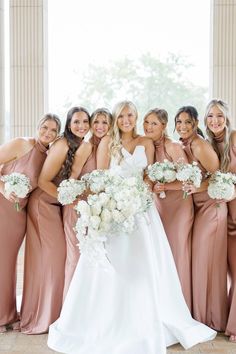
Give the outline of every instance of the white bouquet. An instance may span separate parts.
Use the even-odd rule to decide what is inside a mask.
[[[156,162],[152,165],[149,165],[147,169],[147,173],[151,181],[157,181],[161,183],[168,183],[172,182],[176,180],[176,171],[175,164],[166,159],[162,162]],[[165,198],[166,196],[165,192],[163,191],[159,194],[160,198]]]
[[[95,193],[99,193],[100,191],[104,191],[106,185],[109,180],[109,175],[108,170],[95,170],[90,173],[86,174],[83,176],[82,176],[81,180],[86,182],[87,186],[90,188],[91,192]]]
[[[21,173],[16,172],[10,173],[12,174],[2,176],[1,179],[5,184],[4,185],[4,190],[6,194],[7,195],[11,195],[9,194],[14,193],[18,198],[22,198],[26,197],[30,190],[31,189],[30,180],[27,176]],[[17,211],[21,211],[20,210],[19,200],[15,202],[15,207]]]
[[[235,192],[236,176],[236,175],[229,172],[227,173],[223,173],[219,171],[216,171],[215,173],[211,175],[209,182],[208,189],[208,193],[211,199],[220,199],[231,200],[233,197]]]
[[[176,175],[176,179],[180,181],[185,183],[189,183],[193,184],[196,188],[199,188],[201,184],[202,178],[202,174],[200,169],[195,161],[191,163],[193,164],[188,163],[184,163],[182,162],[176,163],[177,172]],[[187,192],[184,192],[183,199],[187,198]]]
[[[75,208],[79,214],[75,229],[79,242],[79,246],[81,254],[85,254],[91,263],[97,263],[102,264],[106,263],[108,259],[105,245],[109,237],[121,231],[124,233],[130,233],[134,230],[135,224],[134,216],[147,210],[152,202],[152,196],[143,180],[139,177],[122,178],[107,171],[103,173],[99,171],[102,181],[99,181],[98,176],[94,171],[90,176],[86,178],[86,182],[90,181],[93,190],[99,190],[98,193],[89,195],[87,201],[79,201]],[[101,191],[102,183],[104,191]],[[107,182],[104,184],[104,179]]]
[[[62,181],[57,189],[58,193],[58,201],[63,205],[65,205],[73,203],[76,198],[83,193],[86,189],[86,185],[84,181],[77,180],[73,179],[67,179]]]

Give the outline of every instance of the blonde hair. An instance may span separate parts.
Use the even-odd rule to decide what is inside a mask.
[[[114,122],[113,125],[112,137],[110,145],[110,148],[111,156],[116,157],[119,163],[123,158],[123,155],[121,150],[122,148],[121,133],[117,123],[119,117],[123,109],[127,107],[131,109],[134,114],[136,118],[137,121],[138,117],[138,114],[136,106],[130,101],[126,101],[126,100],[118,103],[114,106],[112,114]],[[136,127],[135,127],[133,131],[133,135],[134,139],[137,136]]]
[[[61,129],[61,122],[59,117],[55,114],[51,113],[48,113],[44,115],[38,122],[37,128],[40,129],[43,124],[47,121],[50,120],[55,122],[57,127],[57,134],[59,134]]]
[[[168,114],[166,110],[158,108],[153,108],[155,109],[150,109],[145,115],[143,119],[145,122],[145,120],[149,115],[154,114],[160,123],[164,126],[165,126],[164,135],[166,137],[168,137],[167,127],[168,119]]]
[[[93,113],[92,113],[90,121],[90,123],[91,127],[94,121],[97,117],[99,115],[104,115],[107,120],[109,127],[109,129],[108,134],[111,133],[113,126],[113,117],[110,111],[106,108],[102,108],[104,107],[96,109]]]
[[[231,124],[229,118],[229,111],[228,104],[222,100],[218,99],[212,99],[207,105],[204,117],[204,121],[206,128],[206,132],[209,141],[216,152],[219,158],[220,162],[220,167],[223,173],[228,171],[228,169],[230,161],[230,143],[232,130],[231,128]],[[216,106],[222,112],[224,117],[226,121],[225,133],[223,141],[224,143],[224,147],[223,151],[220,150],[216,141],[213,132],[208,128],[207,123],[207,118],[211,108],[215,107]]]

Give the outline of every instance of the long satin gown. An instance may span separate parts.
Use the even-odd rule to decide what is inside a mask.
[[[226,335],[236,335],[236,198],[231,201],[227,203],[228,207],[228,268],[230,280],[229,303],[229,314],[226,329]],[[231,145],[230,150],[230,160],[229,171],[236,174],[236,147]],[[215,139],[220,149],[224,147],[223,138],[224,140],[224,135]]]
[[[64,285],[64,275],[66,251],[65,238],[62,219],[62,207],[55,197],[51,196],[37,187],[30,197],[28,205],[25,253],[24,276],[23,295],[21,309],[21,332],[28,334],[38,334],[47,332],[50,324],[54,322],[58,317],[61,311]],[[54,180],[55,185],[59,185],[60,180],[59,173]]]
[[[10,324],[15,322],[18,320],[18,316],[16,306],[16,270],[17,256],[25,235],[26,227],[26,207],[28,200],[28,196],[20,200],[21,211],[17,213],[13,203],[10,202],[0,194],[0,282],[1,286],[0,295],[0,326]],[[39,141],[36,141],[34,147],[26,154],[17,160],[11,161],[3,165],[1,171],[1,175],[6,175],[16,172],[24,174],[30,178],[30,182],[33,191],[37,187],[38,177],[46,157],[46,147],[42,145]]]
[[[193,317],[197,320],[204,323],[218,331],[224,331],[226,326],[227,314],[227,207],[225,202],[220,202],[209,197],[207,191],[195,193],[193,195],[195,215],[192,239],[192,263],[193,305]],[[183,142],[184,148],[190,164],[194,161],[198,162],[198,167],[201,169],[204,181],[207,172],[194,156],[191,149],[191,144],[194,136]]]
[[[192,287],[191,280],[191,244],[192,230],[194,215],[192,195],[185,199],[183,199],[183,190],[170,190],[165,191],[166,197],[162,199],[157,195],[155,199],[155,203],[160,215],[173,255],[185,300],[191,312],[192,304],[192,296],[191,291]],[[166,160],[174,162],[167,152],[165,146],[166,140],[165,136],[159,140],[154,142],[155,150],[155,161],[162,162],[166,159]]]
[[[215,337],[216,332],[204,325],[192,319],[184,299],[170,247],[158,213],[154,203],[144,215],[140,215],[135,219],[136,228],[130,235],[122,234],[112,237],[107,245],[108,257],[111,263],[109,269],[89,265],[85,255],[81,255],[73,276],[59,319],[49,327],[48,347],[63,353],[75,354],[166,354],[166,346],[179,342],[186,348]],[[135,173],[141,173],[147,164],[147,160],[144,146],[137,146],[132,154],[123,148],[122,151],[124,158],[119,166],[114,160],[110,168],[125,178]]]
[[[63,221],[65,234],[66,244],[66,252],[65,275],[65,282],[64,287],[63,298],[65,298],[75,269],[79,259],[80,254],[78,244],[78,240],[74,231],[74,227],[78,218],[78,215],[74,208],[78,200],[72,204],[63,206]],[[80,179],[84,175],[91,172],[96,169],[96,154],[98,145],[100,142],[102,140],[96,137],[94,135],[90,140],[93,146],[91,154],[83,167],[79,177],[77,178]]]

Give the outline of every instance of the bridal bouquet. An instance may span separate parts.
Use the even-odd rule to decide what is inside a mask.
[[[1,180],[6,183],[4,184],[4,188],[6,195],[11,195],[9,194],[13,193],[19,198],[24,198],[29,192],[31,188],[30,181],[30,179],[25,175],[21,173],[16,172],[10,173],[12,174],[1,176]],[[21,211],[20,210],[19,200],[15,202],[15,207],[17,211]]]
[[[151,181],[163,183],[168,183],[172,182],[176,180],[176,171],[175,164],[166,159],[162,162],[156,162],[152,165],[149,165],[147,169],[147,173]],[[160,198],[165,198],[166,196],[165,192],[163,191],[159,194]]]
[[[229,172],[227,173],[223,173],[219,171],[216,171],[215,173],[211,175],[209,182],[208,189],[208,193],[211,199],[222,199],[229,200],[233,198],[235,192],[236,176],[236,175]]]
[[[76,207],[76,209],[79,214],[75,229],[79,242],[79,246],[81,254],[85,254],[91,263],[97,263],[104,264],[107,260],[106,244],[111,236],[120,232],[127,233],[131,233],[135,227],[135,221],[134,216],[147,210],[152,202],[152,196],[143,180],[139,177],[135,177],[123,178],[118,175],[114,175],[109,171],[95,171],[85,178],[89,181],[91,190],[100,190],[95,194],[90,194],[86,201],[79,201]],[[101,180],[97,179],[100,174]],[[103,184],[103,190],[100,189]]]
[[[193,184],[196,188],[199,188],[201,184],[202,176],[201,170],[200,169],[197,165],[197,162],[192,162],[192,164],[189,163],[179,162],[175,164],[177,169],[176,178],[177,180],[182,182],[187,183]],[[184,192],[183,199],[187,198],[187,192]]]
[[[86,185],[84,181],[77,180],[73,179],[67,179],[62,181],[57,189],[58,193],[58,201],[63,205],[65,205],[73,203],[79,195],[81,195],[86,189]]]

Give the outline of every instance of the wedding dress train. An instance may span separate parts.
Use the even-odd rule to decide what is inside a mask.
[[[50,326],[48,341],[48,346],[57,351],[69,354],[162,354],[166,353],[166,347],[178,342],[186,349],[200,342],[213,339],[216,335],[215,331],[196,321],[192,318],[184,299],[170,247],[158,213],[153,204],[144,215],[136,217],[136,227],[132,234],[123,234],[112,237],[107,245],[108,255],[111,265],[108,269],[90,266],[85,257],[81,256],[75,272],[59,319]],[[133,154],[123,149],[124,158],[118,167],[113,161],[111,169],[125,177],[142,170],[146,167],[147,163],[144,146],[137,146]]]

